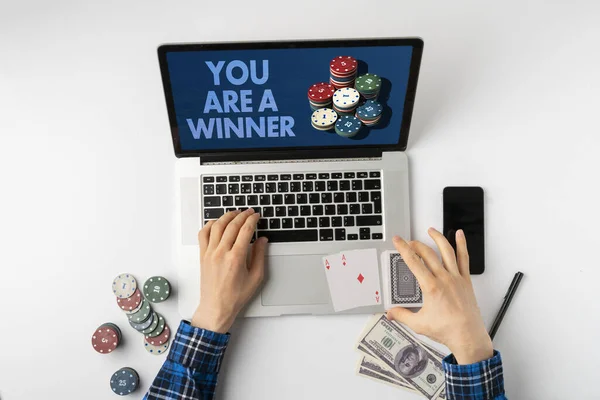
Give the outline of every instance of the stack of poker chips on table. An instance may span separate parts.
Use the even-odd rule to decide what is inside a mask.
[[[313,111],[324,108],[331,108],[333,95],[334,95],[335,89],[332,85],[328,83],[322,82],[323,83],[318,83],[311,86],[308,91],[308,97],[310,106]]]
[[[367,100],[372,99],[377,99],[381,88],[381,79],[378,75],[367,73],[356,78],[355,88],[357,89],[361,96]]]
[[[157,355],[165,353],[169,346],[170,330],[163,316],[153,310],[150,303],[156,303],[164,301],[169,297],[171,290],[170,283],[163,277],[157,276],[149,278],[145,283],[143,287],[143,296],[139,289],[135,278],[130,274],[121,274],[115,278],[112,285],[118,306],[124,311],[128,318],[130,325],[137,331],[144,335],[144,346],[149,353]]]
[[[110,385],[113,392],[118,395],[124,396],[129,394],[137,390],[139,386],[140,379],[138,373],[133,369],[128,367],[124,367],[115,372],[111,377],[110,381]]]
[[[364,104],[357,108],[356,113],[356,117],[366,126],[372,126],[377,124],[381,118],[383,110],[383,106],[378,102],[374,100],[367,100]]]
[[[101,354],[109,354],[113,352],[119,345],[122,339],[122,334],[120,328],[115,324],[109,322],[103,324],[96,329],[92,335],[91,343],[95,351]]]
[[[330,83],[338,89],[343,88],[350,88],[354,86],[358,64],[356,59],[350,56],[339,56],[330,61]]]
[[[333,96],[333,108],[340,116],[349,115],[353,115],[354,111],[357,107],[359,103],[360,99],[360,94],[356,89],[352,88],[343,88],[336,91]]]

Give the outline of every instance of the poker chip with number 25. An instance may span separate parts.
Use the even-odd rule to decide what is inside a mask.
[[[360,131],[362,124],[358,118],[354,116],[343,116],[336,122],[335,126],[335,130],[338,135],[344,137],[352,137],[356,135]]]
[[[128,395],[133,392],[137,390],[139,386],[139,376],[137,372],[132,368],[124,367],[115,372],[111,377],[110,381],[110,385],[112,390],[115,394],[123,396]]]

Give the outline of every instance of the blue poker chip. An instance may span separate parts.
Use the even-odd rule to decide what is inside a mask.
[[[138,389],[139,385],[139,376],[137,372],[131,368],[125,367],[120,369],[111,376],[110,383],[113,393],[123,396],[127,395],[133,392]]]
[[[337,134],[343,137],[352,137],[356,135],[360,131],[362,124],[358,117],[352,116],[343,116],[338,119],[335,125],[335,130]]]
[[[374,100],[367,100],[362,106],[358,107],[356,112],[358,117],[363,120],[373,120],[377,118],[382,114],[383,110],[383,106],[378,101]]]

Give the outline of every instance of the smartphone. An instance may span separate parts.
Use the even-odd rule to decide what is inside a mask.
[[[443,233],[456,252],[456,244],[455,235],[457,230],[462,229],[465,234],[469,255],[470,273],[475,275],[484,273],[485,267],[484,244],[484,190],[480,187],[446,187],[443,191]]]

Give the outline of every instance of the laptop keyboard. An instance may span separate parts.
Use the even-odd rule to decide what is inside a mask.
[[[345,241],[383,240],[382,184],[380,171],[359,171],[353,172],[244,175],[202,175],[203,210],[204,224],[212,219],[219,219],[225,212],[253,207],[261,215],[254,238],[266,236],[271,243],[292,242]]]

